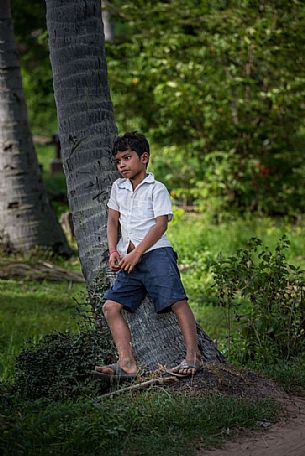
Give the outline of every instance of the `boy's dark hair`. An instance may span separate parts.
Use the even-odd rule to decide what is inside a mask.
[[[114,142],[112,149],[112,155],[115,156],[117,152],[125,151],[129,149],[135,151],[140,158],[144,152],[150,153],[149,144],[146,137],[142,134],[136,131],[132,132],[127,132],[123,135],[117,137]]]

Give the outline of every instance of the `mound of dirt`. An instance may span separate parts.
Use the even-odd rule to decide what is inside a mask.
[[[268,398],[277,400],[281,400],[289,397],[280,386],[270,379],[266,378],[258,373],[244,368],[238,368],[226,363],[206,363],[202,371],[191,379],[183,379],[171,385],[170,388],[186,392],[192,395],[200,395],[209,394],[212,392],[216,392],[227,395],[233,395],[239,397],[250,397],[254,400],[257,398]]]

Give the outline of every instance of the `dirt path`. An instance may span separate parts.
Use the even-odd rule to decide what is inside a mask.
[[[236,442],[228,442],[221,450],[202,450],[198,451],[197,456],[305,456],[305,398],[295,397],[283,400],[283,404],[286,408],[288,413],[288,418],[274,425],[267,430],[241,436]]]

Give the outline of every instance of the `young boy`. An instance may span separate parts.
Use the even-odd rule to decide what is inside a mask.
[[[118,171],[123,176],[113,183],[108,208],[107,236],[109,249],[109,264],[112,271],[119,271],[112,287],[105,294],[106,301],[103,307],[104,314],[111,331],[119,356],[118,363],[95,367],[96,373],[104,377],[133,378],[137,376],[137,364],[132,350],[130,330],[121,313],[122,309],[133,312],[139,307],[147,292],[152,300],[157,312],[173,311],[177,318],[183,335],[186,348],[186,358],[178,366],[166,371],[180,377],[192,376],[201,368],[202,362],[197,339],[195,318],[188,304],[184,288],[181,282],[174,252],[169,241],[164,234],[173,215],[169,193],[163,184],[155,180],[152,174],[146,172],[150,154],[148,142],[144,135],[134,132],[116,138],[112,151]],[[121,237],[118,241],[118,229],[120,223]]]

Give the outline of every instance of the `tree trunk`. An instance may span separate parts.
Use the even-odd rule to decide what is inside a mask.
[[[0,243],[1,247],[8,251],[23,251],[36,246],[42,246],[51,248],[58,253],[69,255],[71,251],[67,244],[62,230],[49,204],[46,192],[43,187],[41,175],[32,141],[31,133],[27,118],[27,110],[23,94],[21,74],[15,39],[12,25],[9,0],[1,0],[0,7]]]
[[[113,26],[111,13],[110,6],[110,2],[108,1],[103,1],[101,2],[102,6],[102,19],[104,27],[104,33],[105,41],[108,42],[112,42],[114,39],[114,28]]]
[[[103,300],[103,292],[113,278],[113,274],[107,272],[106,206],[112,182],[117,176],[111,158],[111,144],[116,133],[116,129],[108,85],[104,43],[103,25],[101,18],[101,2],[97,0],[46,0],[50,55],[53,71],[55,99],[58,111],[59,131],[63,154],[64,170],[67,178],[68,196],[73,215],[75,230],[83,272],[87,282],[92,305],[98,313]],[[184,346],[178,324],[173,314],[155,315],[151,301],[146,299],[136,314],[125,314],[132,333],[134,350],[139,364],[149,370],[153,369],[160,364],[172,365],[184,358]],[[199,328],[200,349],[205,360],[225,360],[213,343]]]

